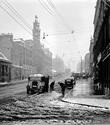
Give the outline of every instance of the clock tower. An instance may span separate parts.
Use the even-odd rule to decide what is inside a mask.
[[[38,17],[36,16],[35,15],[35,20],[33,24],[33,37],[34,45],[35,45],[39,46],[40,44],[40,25],[38,21]]]

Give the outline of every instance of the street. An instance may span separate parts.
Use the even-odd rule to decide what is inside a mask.
[[[26,90],[27,80],[23,81],[22,83],[22,80],[20,84],[19,81],[17,84],[17,80],[15,83],[9,85],[3,86],[5,87],[0,87],[0,100],[14,95],[16,94],[20,94],[21,93],[26,94]],[[57,81],[64,79],[65,76],[61,76],[63,77],[55,78],[53,79],[56,81],[59,80]],[[50,78],[50,83],[52,81]]]
[[[27,82],[21,82],[23,83],[18,83],[11,85],[3,87],[0,87],[0,100],[4,98],[5,98],[15,95],[15,94],[25,92],[26,94],[26,88]]]
[[[103,108],[92,106],[81,105],[67,102],[64,102],[62,96],[60,89],[60,86],[59,86],[56,81],[55,90],[55,91],[37,95],[38,94],[31,95],[27,95],[26,92],[25,85],[26,83],[19,85],[16,84],[16,85],[9,86],[10,90],[15,89],[16,89],[16,87],[19,87],[18,91],[21,93],[19,95],[19,93],[12,96],[13,95],[9,94],[11,96],[10,99],[9,101],[8,99],[8,103],[6,102],[0,105],[0,125],[39,125],[43,124],[48,125],[48,124],[53,125],[69,125],[73,124],[74,125],[80,124],[82,125],[94,124],[103,123],[101,124],[108,123],[109,125],[110,121],[110,109]],[[79,101],[83,94],[83,97],[89,95],[90,89],[87,89],[89,85],[89,83],[88,85],[89,80],[84,80],[82,79],[77,81],[76,85],[73,90],[66,90],[66,93],[64,98],[68,98],[68,96],[72,98],[79,98]],[[24,91],[23,88],[21,89],[21,86],[24,86]],[[3,88],[0,88],[2,91],[3,91]],[[4,88],[5,91],[7,89],[5,88]],[[21,91],[19,89],[23,90]],[[10,93],[10,91],[7,92]]]
[[[102,124],[110,125],[110,0],[1,0],[0,3],[0,49],[0,125],[93,125]]]

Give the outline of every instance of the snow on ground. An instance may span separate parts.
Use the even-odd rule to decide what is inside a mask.
[[[12,100],[14,100],[10,103],[2,105],[0,105],[0,125],[49,125],[47,124],[54,125],[71,125],[71,124],[75,125],[79,124],[83,125],[91,123],[103,123],[108,122],[110,123],[109,118],[110,120],[110,111],[107,109],[92,107],[85,106],[74,104],[62,102],[62,98],[61,94],[54,91],[51,93],[46,93],[38,95],[36,94],[23,97],[13,97]]]
[[[69,97],[67,96],[64,97],[66,98],[62,98],[60,85],[59,87],[56,81],[55,87],[55,91],[54,91],[51,93],[45,93],[37,95],[38,94],[31,95],[27,95],[23,93],[20,95],[16,95],[5,100],[0,106],[0,125],[79,125],[98,124],[106,124],[104,123],[110,124],[110,109],[103,108],[99,107],[83,105],[79,104],[72,103],[67,101],[64,101],[64,99],[69,99],[73,98],[73,94],[76,98],[77,96],[80,101],[80,94],[83,95],[89,92],[84,89],[87,84],[85,84],[85,81],[81,81],[81,85],[80,82],[78,85],[78,82],[75,90],[70,92]],[[76,94],[74,95],[74,91]]]

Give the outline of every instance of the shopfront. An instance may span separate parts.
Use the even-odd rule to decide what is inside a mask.
[[[110,95],[110,44],[108,44],[108,45],[104,51],[103,50],[102,57],[102,72],[103,70],[102,75],[102,79],[104,86],[105,93],[106,95]]]
[[[0,82],[7,82],[11,81],[11,62],[3,55],[4,54],[0,52]]]

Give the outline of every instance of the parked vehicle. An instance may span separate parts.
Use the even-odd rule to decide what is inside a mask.
[[[48,82],[50,81],[46,79],[48,78],[47,77],[41,74],[33,74],[35,75],[30,75],[28,78],[28,83],[26,87],[27,91],[27,94],[31,94],[38,93],[46,92],[48,90],[45,90],[49,88],[47,88],[48,86],[47,80]]]
[[[76,83],[76,81],[74,77],[68,77],[70,78],[66,78],[65,81],[65,87],[69,89],[73,89],[73,88]]]

